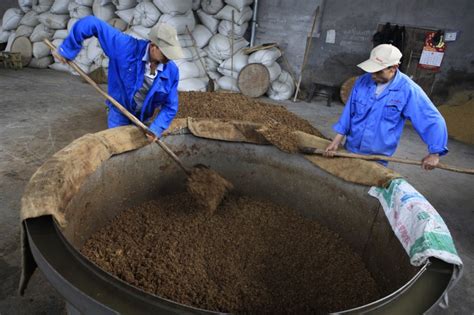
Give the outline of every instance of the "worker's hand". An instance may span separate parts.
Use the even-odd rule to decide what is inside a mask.
[[[52,52],[54,58],[58,61],[63,64],[67,64],[67,60],[61,55],[59,54],[60,53],[56,50]]]
[[[332,157],[334,156],[334,152],[338,150],[339,146],[342,141],[344,136],[339,134],[338,133],[332,142],[331,142],[325,150],[324,154],[322,154],[326,157]]]
[[[152,134],[146,133],[146,136],[149,142],[152,143],[157,141],[158,139],[158,137],[156,135]]]
[[[439,154],[430,154],[428,155],[422,159],[422,166],[421,164],[422,169],[427,170],[431,170],[435,168],[438,165],[439,161]]]

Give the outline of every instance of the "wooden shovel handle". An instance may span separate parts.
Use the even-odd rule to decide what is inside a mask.
[[[73,61],[67,60],[68,65],[72,67],[76,71],[91,85],[103,96],[108,100],[123,114],[129,119],[137,126],[142,129],[145,133],[150,135],[154,135],[152,131],[136,117],[130,113],[127,109],[107,93],[100,88],[98,84],[91,79],[80,67],[76,65]],[[190,170],[187,169],[173,151],[159,139],[157,139],[156,142],[183,170],[187,175],[191,174]],[[56,51],[56,47],[47,39],[44,39],[45,44],[49,46],[52,51]]]
[[[382,160],[399,163],[415,165],[422,165],[421,161],[412,160],[403,158],[391,157],[379,155],[365,155],[350,153],[346,152],[332,151],[333,156],[340,157],[352,158],[356,158],[365,160],[374,161]],[[436,168],[447,170],[460,173],[464,173],[474,175],[474,169],[462,168],[444,164],[439,162]],[[325,152],[325,150],[314,148],[308,147],[304,147],[300,149],[301,152],[306,154],[323,155]]]

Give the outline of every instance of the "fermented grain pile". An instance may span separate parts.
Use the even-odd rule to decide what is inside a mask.
[[[445,119],[447,124],[449,136],[457,140],[474,145],[474,91],[470,91],[465,91],[456,93],[450,98],[446,104],[438,108]]]
[[[179,194],[162,198],[122,212],[113,222],[92,236],[82,248],[82,253],[105,270],[146,291],[168,299],[206,309],[225,312],[278,314],[318,313],[341,310],[370,302],[380,297],[375,283],[361,260],[337,234],[328,230],[313,220],[304,218],[294,210],[244,197],[229,196],[212,217],[195,210],[196,205],[188,194]]]
[[[181,92],[179,96],[180,105],[177,117],[183,118],[187,117],[200,118],[211,118],[227,120],[239,120],[265,124],[265,128],[260,131],[267,140],[285,152],[297,152],[296,141],[291,132],[298,130],[324,138],[324,136],[306,120],[300,118],[286,110],[283,106],[269,104],[249,98],[240,94],[220,93]]]
[[[195,166],[189,175],[186,187],[189,194],[193,197],[195,201],[201,208],[203,210],[212,215],[219,205],[227,193],[233,189],[233,185],[228,181],[216,172],[203,166]]]

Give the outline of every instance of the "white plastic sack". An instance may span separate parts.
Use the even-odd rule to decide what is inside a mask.
[[[92,15],[92,8],[87,6],[80,5],[74,2],[71,2],[68,7],[69,11],[70,17],[73,18],[79,19],[87,16]]]
[[[193,43],[191,37],[187,34],[180,34],[182,35],[178,35],[178,41],[179,41],[182,48],[188,47],[192,47],[193,45]]]
[[[245,8],[244,7],[251,5],[254,1],[255,0],[224,0],[225,2],[226,3],[232,6],[241,11]]]
[[[26,13],[27,12],[31,11],[33,4],[33,0],[19,0],[18,3],[19,6],[22,11]]]
[[[129,9],[121,10],[115,12],[117,16],[128,24],[131,24],[134,14],[135,9],[133,8]]]
[[[134,25],[141,25],[150,28],[154,26],[157,22],[161,15],[161,13],[155,5],[151,2],[142,2],[137,5],[134,11],[134,15],[133,22]]]
[[[55,31],[55,33],[53,35],[53,39],[64,39],[68,36],[68,32],[67,29],[62,29],[64,30],[59,30]]]
[[[212,33],[212,34],[216,34],[219,22],[213,15],[208,14],[201,9],[200,9],[196,12],[202,24],[206,26]]]
[[[38,13],[43,13],[49,11],[53,4],[54,0],[33,0],[33,5],[32,10],[33,10]]]
[[[10,31],[3,31],[1,25],[0,27],[0,44],[7,43],[10,36],[12,32]]]
[[[68,8],[70,0],[55,0],[51,8],[50,9],[50,13],[57,14],[67,14],[69,13],[69,9]]]
[[[201,0],[192,0],[192,10],[195,11],[199,9],[201,5]]]
[[[179,69],[179,74],[180,80],[184,80],[185,79],[201,77],[205,75],[205,71],[198,61],[196,62],[189,62],[182,59],[180,60],[176,60],[175,62],[176,64]]]
[[[40,22],[39,23],[38,15],[39,14],[34,11],[29,11],[24,15],[20,21],[19,25],[24,25],[28,26],[33,27],[37,26]]]
[[[213,54],[212,56],[211,49],[207,46],[202,49],[206,52],[209,59],[212,59],[213,62],[217,63],[217,65],[219,65],[225,60],[215,57]]]
[[[213,35],[212,33],[208,28],[201,24],[197,24],[192,32],[192,34],[196,42],[196,46],[200,48],[204,47],[208,44],[210,40]]]
[[[233,71],[229,69],[218,68],[218,73],[222,74],[220,75],[231,77],[237,79],[239,74],[239,72],[235,71]]]
[[[192,10],[192,0],[153,0],[153,2],[162,13],[167,14],[172,16],[181,15],[187,14],[187,12]]]
[[[281,73],[282,70],[280,65],[276,62],[275,61],[272,65],[268,66],[266,66],[269,72],[270,76],[270,81],[272,82],[278,78]]]
[[[235,78],[227,76],[223,76],[217,80],[217,84],[219,88],[220,89],[237,92],[239,92],[239,87],[238,89],[237,81]]]
[[[216,18],[225,20],[232,21],[232,11],[234,11],[234,23],[241,25],[250,20],[251,20],[252,16],[252,11],[249,6],[244,7],[241,11],[238,10],[232,6],[228,5],[227,5],[215,15]]]
[[[183,79],[178,82],[178,91],[196,91],[205,92],[207,88],[207,84],[205,83],[201,80],[197,78],[190,78],[188,79]]]
[[[209,78],[210,77],[213,81],[217,82],[217,80],[219,80],[222,76],[221,74],[215,71],[208,71]]]
[[[208,14],[213,15],[220,11],[224,6],[224,4],[223,0],[202,0],[201,3],[202,10]]]
[[[208,72],[216,72],[219,65],[220,64],[211,58],[207,57],[203,59],[205,60],[204,61],[205,65]]]
[[[260,50],[253,53],[249,56],[249,63],[260,63],[265,65],[266,66],[271,66],[277,59],[281,57],[281,51],[277,48],[275,47],[270,49]]]
[[[55,47],[59,47],[64,41],[64,39],[54,39],[52,42],[52,43]]]
[[[231,36],[232,32],[232,21],[223,20],[219,23],[218,28],[218,32],[223,35],[228,37]],[[241,25],[237,24],[234,23],[233,38],[243,37],[248,27],[248,23],[246,22]]]
[[[112,3],[116,6],[117,10],[122,11],[120,10],[125,10],[133,8],[136,6],[137,2],[136,0],[113,0]]]
[[[40,22],[50,29],[65,29],[67,26],[67,22],[69,21],[70,17],[69,15],[59,15],[48,13],[42,13],[44,14],[40,14],[38,18]]]
[[[198,52],[201,57],[201,58],[205,58],[207,55],[207,53],[203,50],[199,48],[197,48],[198,53],[194,47],[183,47],[182,49],[184,57],[181,59],[184,59],[188,61],[192,61],[201,62],[199,61]]]
[[[100,19],[104,21],[108,21],[111,19],[116,17],[115,13],[116,9],[114,5],[112,3],[104,4],[106,5],[101,5],[101,0],[95,0],[92,7],[93,15]]]
[[[88,59],[94,61],[98,59],[103,53],[102,49],[99,42],[97,38],[93,37],[87,48],[87,55]]]
[[[295,84],[290,74],[287,71],[283,70],[277,80],[272,82],[267,93],[270,98],[276,100],[286,100],[292,97],[294,93],[295,89]]]
[[[148,39],[148,35],[151,29],[152,28],[147,28],[140,25],[135,25],[137,26],[133,26],[129,31],[131,32],[129,34],[136,38],[141,39]]]
[[[462,267],[463,263],[458,255],[450,232],[442,218],[433,206],[412,186],[404,179],[393,179],[388,188],[372,187],[368,193],[379,200],[386,216],[395,234],[409,257],[411,264],[415,266],[423,266],[432,256],[446,262],[452,264]]]
[[[42,42],[37,42],[33,43],[33,55],[34,57],[39,59],[47,56],[51,54],[50,51],[49,47],[43,42],[41,41]]]
[[[68,65],[57,62],[54,63],[48,66],[51,69],[58,71],[64,72],[68,72],[70,73],[72,71],[70,67]]]
[[[9,52],[11,49],[12,44],[16,37],[16,35],[15,31],[12,31],[9,36],[7,42],[7,44],[5,50],[7,52]]]
[[[218,71],[222,73],[221,70],[225,69],[226,70],[230,70],[232,69],[238,73],[240,72],[242,68],[246,66],[249,62],[249,56],[245,54],[241,50],[234,54],[233,59],[231,58],[226,59],[226,60],[219,65],[218,70]],[[233,68],[232,65],[232,60],[233,62]]]
[[[196,22],[192,10],[189,10],[185,15],[173,16],[168,14],[164,14],[160,17],[159,22],[160,23],[164,23],[168,24],[172,26],[176,29],[178,35],[179,34],[187,34],[187,31],[186,26],[188,27],[189,31],[191,31],[192,32],[196,24]]]
[[[8,31],[16,29],[18,26],[20,21],[24,14],[23,11],[17,8],[11,8],[6,10],[3,16],[2,27],[3,31]]]
[[[77,3],[77,4],[85,6],[92,7],[93,3],[93,0],[75,0],[73,1]]]
[[[75,18],[71,18],[68,22],[67,27],[68,32],[71,32],[72,29],[74,25],[74,24],[79,20]]]
[[[32,33],[34,28],[29,26],[23,25],[21,25],[17,28],[16,33],[16,37],[22,37],[20,36],[30,37]]]
[[[33,32],[30,37],[31,42],[37,42],[41,41],[46,38],[47,39],[51,40],[54,33],[54,31],[48,28],[44,25],[43,24],[39,24],[34,28]]]
[[[110,25],[123,32],[127,27],[127,23],[121,19],[119,18],[114,18],[108,21],[108,22]]]
[[[231,45],[231,40],[221,34],[215,34],[211,39],[208,46],[209,51],[208,52],[211,56],[218,60],[220,59],[223,60],[230,58],[232,54],[247,46],[248,42],[242,38],[234,40],[233,51]]]
[[[28,63],[28,67],[40,69],[45,69],[54,62],[52,56],[44,56],[46,57],[38,58],[32,58],[29,64]]]

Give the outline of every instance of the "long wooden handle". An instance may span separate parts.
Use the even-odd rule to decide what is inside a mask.
[[[379,155],[365,155],[350,153],[346,152],[332,151],[333,156],[340,157],[352,158],[356,158],[365,160],[374,161],[382,160],[399,163],[415,165],[422,165],[422,162],[420,161],[413,160],[402,158],[391,157]],[[438,163],[437,168],[460,173],[464,173],[474,175],[474,169],[470,169],[457,167],[448,165],[442,163]],[[300,152],[307,154],[324,155],[325,150],[309,147],[300,148]]]
[[[318,16],[319,15],[320,7],[318,6],[315,11],[313,18],[313,21],[311,29],[309,35],[308,33],[307,43],[304,54],[303,61],[300,72],[298,81],[296,86],[296,90],[294,95],[293,102],[296,102],[300,89],[300,87],[304,70],[307,62],[311,47],[312,39],[312,35],[314,32],[315,27]]]
[[[152,135],[154,133],[144,124],[136,117],[129,112],[126,108],[100,88],[97,83],[92,80],[82,69],[73,62],[67,59],[68,66],[69,65],[76,71],[91,85],[103,96],[108,100],[123,114],[146,133]],[[187,169],[181,161],[171,149],[165,144],[161,140],[157,139],[156,142],[183,170],[187,175],[191,174],[190,170]],[[56,48],[48,39],[44,39],[45,44],[49,46],[52,51],[56,51]]]

